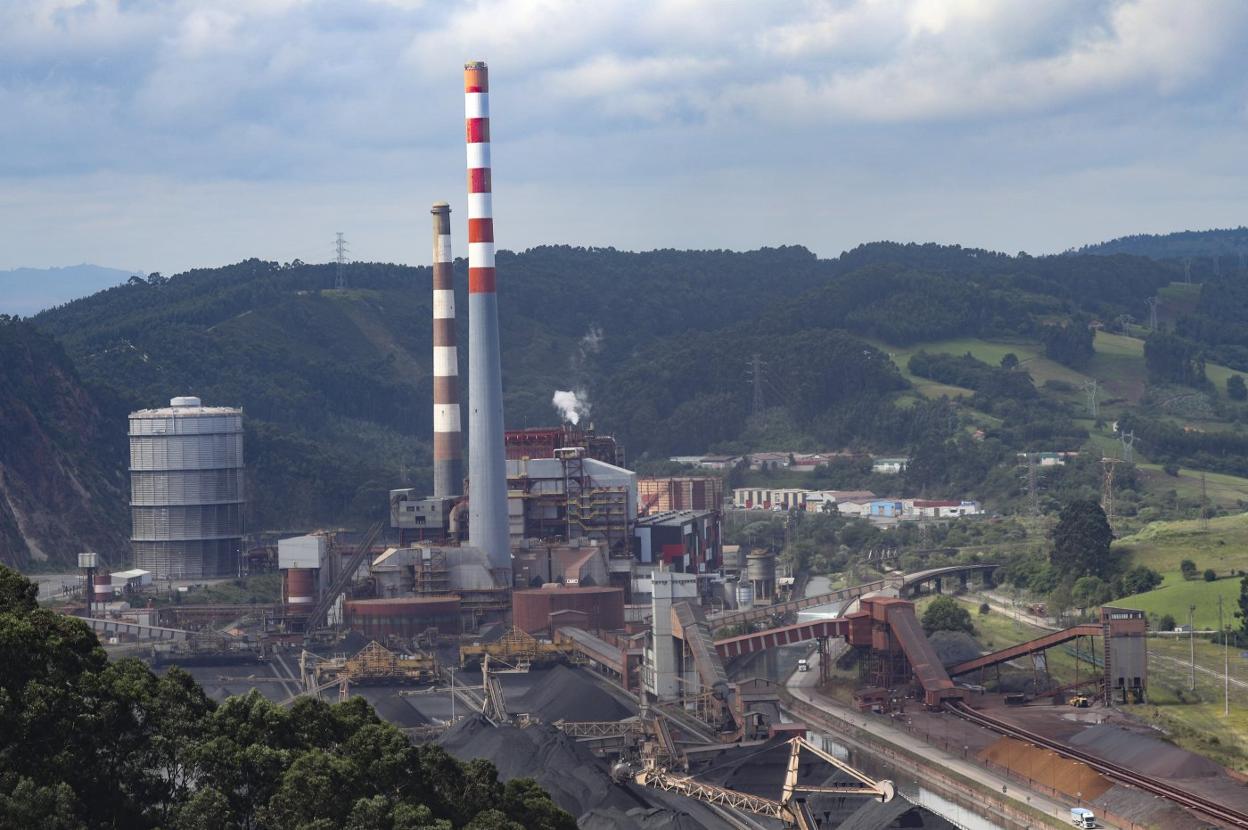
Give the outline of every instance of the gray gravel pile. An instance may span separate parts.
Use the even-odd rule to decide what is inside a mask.
[[[636,714],[591,679],[577,670],[560,665],[541,674],[535,685],[521,696],[513,705],[510,701],[507,707],[513,711],[533,715],[548,723],[559,720],[572,721],[617,721],[631,717]]]
[[[646,808],[636,807],[625,811],[615,808],[593,810],[578,819],[578,827],[582,830],[619,830],[624,827],[633,830],[705,830],[708,825],[687,814],[659,808]]]
[[[1146,775],[1176,779],[1209,777],[1219,775],[1223,769],[1212,761],[1153,737],[1110,724],[1100,724],[1084,730],[1070,739],[1070,745],[1083,748],[1099,756],[1131,768]]]

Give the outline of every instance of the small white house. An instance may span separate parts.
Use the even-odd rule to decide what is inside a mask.
[[[879,457],[872,460],[872,472],[880,474],[898,474],[905,471],[908,465],[909,459],[905,457]]]

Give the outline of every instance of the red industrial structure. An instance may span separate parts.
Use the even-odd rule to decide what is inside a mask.
[[[507,460],[516,460],[555,457],[555,450],[576,447],[584,448],[586,457],[619,466],[623,463],[623,452],[613,436],[598,436],[591,427],[584,429],[576,425],[566,423],[555,427],[541,427],[506,430],[504,437]]]
[[[436,628],[440,634],[461,634],[460,609],[460,597],[453,595],[440,596],[414,596],[378,599],[350,600],[344,603],[344,619],[347,627],[371,638],[382,640],[391,635],[408,639],[422,636],[428,629]]]
[[[624,597],[622,589],[610,587],[549,585],[541,588],[514,591],[512,597],[513,620],[516,626],[530,634],[545,633],[567,626],[592,630],[606,631],[624,628]],[[561,614],[568,611],[580,612],[584,617],[573,617]]]

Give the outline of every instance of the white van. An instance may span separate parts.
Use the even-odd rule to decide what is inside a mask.
[[[1096,828],[1094,813],[1091,810],[1080,807],[1075,807],[1070,810],[1072,823],[1075,827],[1086,828]]]
[[[797,671],[801,672],[805,672],[809,671],[809,664],[807,658],[800,658],[797,662]]]

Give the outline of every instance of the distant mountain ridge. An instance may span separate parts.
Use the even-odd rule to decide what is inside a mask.
[[[1121,237],[1107,241],[1083,246],[1076,251],[1080,254],[1128,254],[1164,260],[1207,259],[1216,256],[1222,259],[1217,269],[1224,273],[1239,267],[1240,254],[1248,255],[1248,227],[1240,226],[1235,228],[1194,231],[1190,230],[1163,234],[1140,234]],[[1214,271],[1212,263],[1202,263],[1199,267],[1203,270]]]
[[[0,271],[0,314],[31,316],[40,312],[126,282],[136,271],[85,264],[51,268],[22,268]]]

